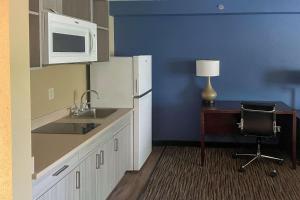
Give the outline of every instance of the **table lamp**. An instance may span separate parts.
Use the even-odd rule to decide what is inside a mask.
[[[208,77],[208,79],[207,84],[202,93],[202,98],[204,103],[209,104],[214,104],[214,101],[217,95],[216,91],[212,87],[210,78],[215,76],[219,76],[219,69],[220,61],[218,60],[196,60],[196,76]]]

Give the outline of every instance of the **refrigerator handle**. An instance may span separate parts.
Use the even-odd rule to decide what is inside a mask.
[[[138,82],[136,78],[135,82],[135,86],[136,94],[138,93]]]

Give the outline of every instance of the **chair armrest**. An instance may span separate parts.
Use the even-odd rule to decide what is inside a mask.
[[[279,125],[278,127],[275,120],[273,123],[273,131],[275,134],[281,132],[281,128]]]
[[[243,130],[243,119],[240,119],[242,120],[238,123],[237,124],[239,129]]]

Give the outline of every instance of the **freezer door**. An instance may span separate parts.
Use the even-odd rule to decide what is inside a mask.
[[[110,57],[110,62],[95,62],[91,64],[90,69],[90,88],[99,92],[100,97],[101,98],[97,99],[96,95],[91,95],[91,102],[93,107],[98,107],[121,108],[133,108],[133,61],[132,57]]]
[[[134,96],[139,96],[152,89],[152,56],[150,55],[146,55],[144,56],[135,56],[133,57],[134,75]]]
[[[146,95],[140,98],[138,98],[134,99],[134,170],[140,170],[146,160],[150,154],[152,150],[152,92],[151,92]]]

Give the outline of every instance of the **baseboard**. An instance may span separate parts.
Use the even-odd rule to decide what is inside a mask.
[[[157,141],[153,141],[153,146],[199,146],[199,147],[201,146],[200,141],[176,141],[170,140],[166,141],[156,140]],[[232,147],[237,145],[237,143],[231,142],[205,142],[205,146],[218,147]],[[251,143],[251,145],[253,144],[255,143]]]
[[[153,146],[200,146],[200,142],[196,141],[178,141],[166,140],[168,141],[164,140],[154,140],[156,141],[152,141]]]
[[[256,143],[249,143],[242,142],[238,143],[234,142],[205,142],[205,146],[207,147],[224,148],[241,148],[239,147],[246,148],[256,148]],[[185,141],[167,140],[156,140],[152,141],[153,146],[189,146],[200,147],[200,141]],[[263,143],[264,147],[270,148],[274,147],[276,148],[279,146],[276,144],[272,144],[268,143],[270,144],[264,144]],[[300,164],[300,152],[297,156],[297,162],[299,166]]]
[[[200,141],[185,141],[167,140],[156,140],[152,142],[153,146],[196,146],[200,147],[201,146]],[[252,147],[252,146],[256,148],[256,143],[254,142],[214,142],[205,142],[205,146],[208,147],[217,147],[224,148],[241,147],[239,146],[248,147]],[[262,145],[270,147],[269,146],[274,147],[272,146],[277,146],[277,144],[264,144]]]

